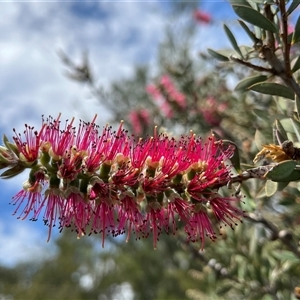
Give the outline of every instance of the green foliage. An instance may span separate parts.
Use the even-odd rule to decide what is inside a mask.
[[[264,30],[270,31],[274,33],[278,33],[278,28],[268,19],[263,15],[256,10],[248,6],[235,4],[232,6],[235,12],[239,17],[247,22],[256,26],[261,29],[266,29]]]
[[[284,97],[290,99],[294,100],[294,95],[293,91],[289,88],[285,86],[275,83],[270,83],[265,82],[261,83],[257,83],[249,87],[249,89],[263,94],[267,94],[272,95]]]
[[[228,57],[224,55],[219,52],[215,51],[211,49],[207,49],[208,52],[211,56],[220,61],[227,62],[229,61],[229,58]]]
[[[248,92],[251,87],[256,84],[259,83],[266,81],[268,77],[265,75],[257,75],[249,77],[248,77],[240,81],[236,87],[235,86],[235,91],[240,92]]]
[[[226,34],[229,39],[230,42],[235,51],[239,54],[242,59],[243,57],[243,55],[241,50],[238,45],[234,36],[228,27],[224,24],[223,26]]]
[[[292,38],[292,44],[298,43],[300,40],[300,16],[299,16],[296,23]]]

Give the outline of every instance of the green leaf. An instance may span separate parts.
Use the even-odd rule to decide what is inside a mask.
[[[227,25],[223,24],[223,27],[227,36],[228,37],[231,44],[235,51],[239,54],[241,58],[244,58],[242,53],[238,45],[234,36],[231,31],[228,27]]]
[[[275,83],[260,83],[250,86],[249,89],[264,94],[272,95],[276,96],[280,96],[286,98],[294,100],[294,92],[289,88],[285,86]]]
[[[287,11],[286,10],[287,15],[289,15],[299,6],[300,2],[299,0],[293,0]]]
[[[283,118],[285,119],[281,119],[280,121],[286,132],[294,133],[294,128],[290,118]]]
[[[287,182],[278,182],[278,186],[277,190],[280,191],[284,190],[288,185],[289,183],[289,181],[285,181]],[[283,203],[287,203],[286,199],[288,198],[284,198],[280,200],[280,204],[284,205],[288,205]],[[294,198],[291,199],[290,197],[288,201],[290,201],[289,204],[290,205],[294,204]],[[300,176],[300,171],[299,174]]]
[[[226,62],[229,61],[228,57],[225,56],[213,50],[208,48],[207,50],[210,55],[214,58],[220,61]]]
[[[292,118],[290,118],[290,122],[292,123],[292,126],[294,130],[294,132],[296,136],[298,141],[300,141],[299,122],[296,122],[296,124]]]
[[[265,110],[253,109],[252,112],[258,117],[267,122],[269,122],[269,117],[265,112]]]
[[[9,141],[6,135],[4,133],[3,135],[3,142],[5,145],[8,141],[9,143]]]
[[[297,114],[298,120],[300,119],[300,100],[298,96],[296,96],[295,99],[295,110]]]
[[[235,88],[235,92],[236,91],[244,92],[249,89],[249,87],[257,83],[263,82],[267,80],[268,78],[268,76],[264,75],[258,75],[254,76],[248,77],[240,81]]]
[[[272,252],[274,257],[282,261],[286,261],[286,260],[290,261],[295,262],[299,261],[299,257],[298,259],[293,252],[286,250],[273,250]]]
[[[267,144],[265,139],[265,135],[261,132],[262,131],[256,130],[254,139],[256,146],[258,149],[262,149],[263,145],[266,145]]]
[[[280,121],[276,119],[275,121],[275,125],[276,129],[280,135],[281,139],[279,140],[282,142],[288,140],[288,137],[286,132]]]
[[[296,23],[293,34],[292,40],[292,44],[294,44],[300,41],[300,16],[299,16]]]
[[[234,5],[242,5],[246,6],[251,7],[251,6],[247,0],[229,0],[231,5],[233,6]]]
[[[276,26],[268,19],[259,12],[252,8],[248,6],[235,4],[232,6],[236,14],[242,19],[258,27],[274,33],[278,33],[278,30]]]
[[[270,197],[276,193],[278,187],[278,183],[270,180],[267,180],[265,186],[265,190],[267,198],[268,197]]]
[[[294,73],[295,72],[298,70],[299,70],[300,66],[300,54],[294,61],[293,59],[292,65],[293,63],[292,70],[290,70]]]
[[[234,153],[232,157],[231,156],[230,160],[234,168],[239,172],[241,170],[240,163],[239,151],[237,145],[231,141],[227,140],[223,140],[223,144],[225,145],[229,145],[234,146]]]
[[[259,40],[255,35],[242,20],[238,20],[239,23],[244,30],[250,38],[254,43],[257,43]]]
[[[298,170],[293,170],[293,171],[290,175],[279,181],[277,182],[286,182],[299,181],[300,179],[300,171]]]
[[[285,180],[288,176],[292,174],[292,173],[295,169],[295,167],[297,164],[297,162],[293,160],[287,160],[289,161],[284,161],[274,166],[265,176],[266,178],[271,180],[274,181],[285,181]]]
[[[25,170],[25,167],[24,167],[20,165],[17,165],[7,170],[0,175],[1,178],[4,179],[8,179],[13,177],[21,173]]]

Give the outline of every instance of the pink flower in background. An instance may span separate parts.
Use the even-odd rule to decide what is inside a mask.
[[[43,127],[37,144],[35,141],[37,134],[31,130],[25,132],[26,138],[23,146],[16,149],[16,160],[9,171],[10,178],[20,172],[19,168],[15,169],[16,163],[22,165],[26,146],[26,141],[30,141],[35,160],[31,160],[29,180],[24,183],[23,189],[10,202],[16,206],[14,214],[20,213],[18,218],[36,220],[42,215],[45,223],[49,228],[49,241],[52,229],[58,221],[60,231],[69,226],[77,232],[78,237],[87,234],[101,234],[103,247],[107,235],[115,236],[126,233],[128,240],[132,233],[139,239],[152,235],[155,248],[161,233],[176,234],[178,222],[183,222],[189,241],[200,241],[203,247],[205,235],[215,240],[214,226],[216,222],[232,227],[243,214],[235,205],[240,199],[236,197],[223,197],[217,194],[219,187],[227,185],[230,180],[230,166],[224,163],[232,156],[234,148],[224,145],[212,135],[206,142],[192,133],[179,139],[171,138],[166,134],[158,134],[155,129],[153,137],[137,140],[123,129],[123,122],[116,131],[107,125],[101,132],[94,122],[86,123],[81,122],[77,131],[73,119],[61,129],[59,119],[49,118]],[[21,146],[21,135],[14,142]],[[139,115],[148,116],[146,111],[140,110]],[[214,218],[209,214],[208,209],[213,212]],[[2,150],[6,153],[7,149],[3,146]]]
[[[160,90],[154,85],[148,85],[146,88],[146,92],[150,95],[155,99],[157,99],[161,97],[162,96]]]
[[[199,9],[196,9],[193,14],[193,16],[194,20],[200,23],[208,24],[211,23],[212,18],[210,14]]]
[[[211,126],[216,126],[216,127],[220,125],[222,119],[220,115],[220,113],[224,112],[227,108],[229,106],[225,103],[218,103],[214,97],[208,97],[203,103],[199,110],[207,124]]]
[[[170,94],[170,95],[174,102],[176,102],[182,109],[186,108],[186,99],[185,95],[177,91],[174,91],[174,92]]]
[[[163,115],[171,119],[174,115],[174,111],[178,110],[178,108],[182,109],[186,108],[187,103],[186,102],[186,98],[184,94],[177,90],[169,75],[166,74],[161,77],[157,88],[155,85],[148,85],[146,90],[149,94],[158,105]]]
[[[162,88],[162,89],[166,95],[166,97],[170,102],[174,101],[173,102],[177,103],[179,107],[184,108],[186,107],[186,97],[182,93],[177,90],[174,84],[171,79],[168,75],[163,75],[160,80],[160,84]]]
[[[160,79],[160,83],[166,90],[170,90],[174,89],[174,86],[169,76],[170,75],[163,75]]]
[[[153,85],[147,86],[146,90],[153,99],[157,104],[162,112],[163,115],[169,118],[172,118],[175,110],[186,108],[187,104],[185,95],[178,91],[174,84],[169,75],[166,74],[161,77],[157,86]]]
[[[133,134],[137,135],[141,135],[142,134],[145,127],[149,126],[151,122],[150,119],[150,115],[148,110],[146,109],[138,109],[136,110],[131,110],[129,114],[129,119],[132,125],[133,130]]]
[[[151,85],[147,87],[146,90],[151,97],[153,98],[154,102],[156,102],[160,110],[165,117],[172,118],[173,116],[173,112],[172,108],[166,99],[158,88],[153,85]]]

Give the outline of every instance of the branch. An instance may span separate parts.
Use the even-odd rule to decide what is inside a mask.
[[[267,40],[267,45],[269,45],[273,51],[274,49],[275,51],[275,43],[274,34],[270,31],[266,31]],[[265,4],[264,6],[264,10],[267,18],[272,22],[274,22],[274,15],[271,9],[271,5],[269,4]]]
[[[273,70],[273,74],[281,78],[285,84],[293,90],[296,95],[300,98],[300,88],[299,86],[292,75],[290,71],[288,72],[282,63],[277,57],[269,46],[264,45],[261,49],[261,53],[262,55],[265,59],[271,66]]]
[[[235,57],[232,54],[230,57],[231,60],[247,67],[252,69],[256,71],[263,72],[268,72],[274,74],[274,70],[270,68],[265,68],[260,66],[254,65],[250,63]]]
[[[282,26],[281,31],[282,29],[283,50],[285,66],[286,75],[289,77],[292,77],[290,62],[290,44],[288,41],[288,23],[286,9],[285,4],[286,6],[285,0],[279,0],[279,7],[281,15],[281,22]]]

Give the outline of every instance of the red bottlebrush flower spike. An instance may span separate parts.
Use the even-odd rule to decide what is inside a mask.
[[[115,236],[127,233],[127,241],[133,233],[138,240],[152,235],[155,248],[162,233],[175,234],[178,228],[184,227],[190,241],[200,241],[203,248],[205,236],[215,241],[215,228],[222,225],[233,227],[243,214],[238,207],[239,197],[221,197],[217,191],[231,182],[230,171],[231,167],[227,160],[233,155],[233,147],[224,145],[213,136],[205,142],[192,133],[188,136],[183,136],[178,140],[165,134],[157,134],[156,129],[153,137],[137,140],[123,129],[123,122],[115,132],[110,126],[105,126],[101,132],[94,119],[89,124],[81,121],[77,131],[73,119],[60,129],[60,116],[56,119],[49,117],[38,134],[31,127],[26,126],[25,142],[18,134],[15,138],[15,146],[1,147],[1,153],[20,152],[13,160],[5,160],[6,164],[15,166],[19,164],[23,167],[31,168],[28,181],[24,183],[23,189],[10,202],[16,206],[15,214],[21,211],[19,218],[37,220],[41,215],[49,229],[48,241],[52,230],[58,221],[60,230],[69,227],[77,232],[78,237],[90,233],[101,233],[103,246],[107,235]],[[14,177],[13,169],[6,176]],[[163,82],[170,89],[169,82]]]
[[[198,10],[195,10],[193,14],[194,20],[200,23],[208,24],[210,23],[212,19],[211,15],[206,12],[200,10],[200,9],[196,9]]]

